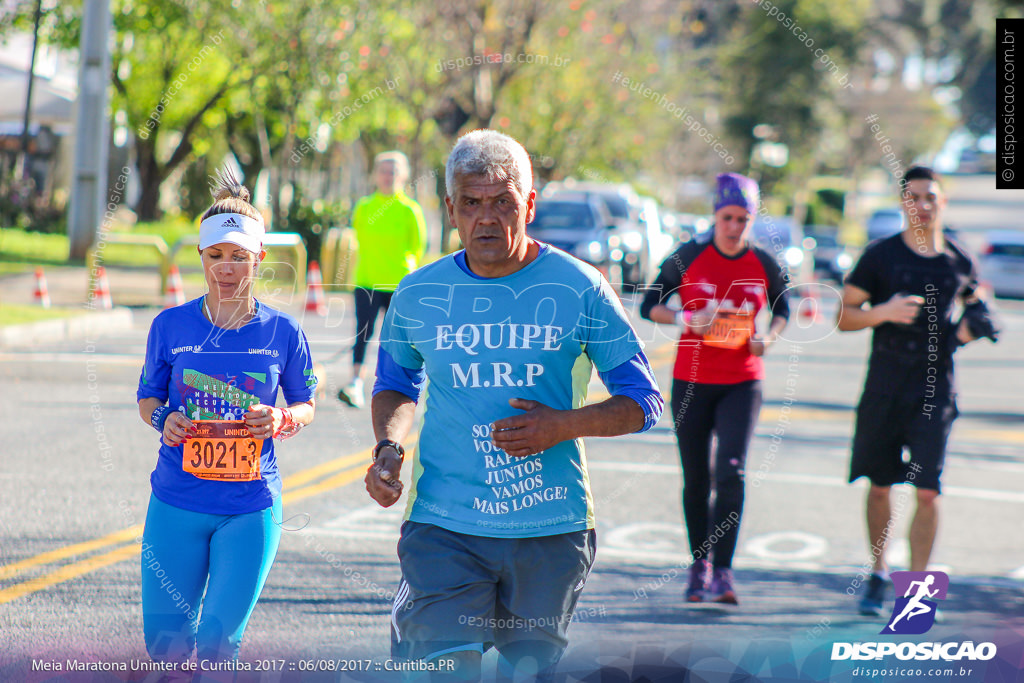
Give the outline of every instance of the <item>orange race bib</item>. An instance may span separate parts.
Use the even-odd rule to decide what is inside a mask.
[[[223,481],[250,481],[261,479],[260,461],[263,439],[254,439],[242,420],[193,420],[198,433],[183,445],[183,470],[201,479]]]
[[[704,342],[710,346],[724,348],[737,349],[745,346],[754,332],[754,317],[753,312],[734,311],[720,311],[716,316],[714,321],[710,326],[704,336]]]

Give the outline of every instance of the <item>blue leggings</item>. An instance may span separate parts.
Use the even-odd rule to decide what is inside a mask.
[[[218,515],[194,512],[166,504],[151,495],[145,526],[142,549],[142,596],[145,643],[149,654],[155,661],[185,662],[196,648],[199,660],[224,661],[236,658],[245,628],[266,580],[279,545],[282,528],[273,521],[282,517],[282,501],[277,497],[270,508],[241,515]]]

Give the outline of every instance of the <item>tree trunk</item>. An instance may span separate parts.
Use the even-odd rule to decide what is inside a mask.
[[[163,215],[159,207],[160,188],[164,178],[164,173],[156,159],[154,141],[151,137],[145,140],[136,139],[136,151],[138,160],[140,195],[135,210],[139,222],[158,220]]]

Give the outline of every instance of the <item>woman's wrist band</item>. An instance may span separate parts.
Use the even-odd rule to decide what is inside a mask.
[[[150,420],[151,424],[158,432],[163,433],[166,421],[173,410],[168,406],[160,406],[153,411]]]
[[[289,408],[281,408],[282,416],[282,421],[281,425],[274,434],[272,438],[283,439],[293,436],[305,425],[295,421]]]

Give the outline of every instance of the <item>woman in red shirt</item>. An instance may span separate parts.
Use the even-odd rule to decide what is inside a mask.
[[[681,246],[662,264],[659,276],[647,292],[641,307],[641,316],[658,323],[680,325],[681,333],[673,374],[672,409],[684,477],[683,506],[692,559],[686,601],[738,604],[731,571],[744,499],[744,462],[760,409],[764,371],[762,356],[787,323],[789,312],[786,293],[788,278],[774,257],[765,250],[748,242],[748,233],[758,210],[759,192],[756,182],[737,173],[719,174],[715,199],[715,222],[711,240],[695,240]],[[758,335],[753,319],[767,304],[772,316],[767,334]],[[678,306],[667,303],[674,294],[680,299]],[[711,505],[712,486],[717,495]],[[716,462],[712,479],[712,455]],[[713,437],[718,443],[712,454]]]

